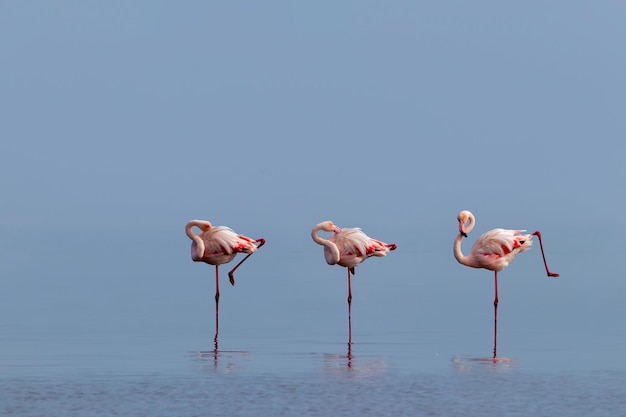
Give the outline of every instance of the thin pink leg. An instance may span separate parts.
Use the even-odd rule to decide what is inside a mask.
[[[496,270],[495,273],[495,289],[494,310],[494,342],[493,357],[495,358],[497,357],[496,353],[497,349],[497,318],[498,296],[498,274]]]
[[[216,291],[215,295],[216,311],[215,315],[216,327],[215,340],[216,342],[218,336],[219,322],[218,316],[219,314],[219,300],[220,296],[219,285],[219,269],[218,265],[215,266],[216,272]]]
[[[349,339],[348,343],[351,344],[351,334],[352,336],[351,327],[351,303],[352,299],[351,284],[351,279],[350,268],[346,268],[348,269],[348,299],[347,297],[348,305],[348,311],[349,331]]]
[[[543,247],[541,234],[538,230],[531,234],[534,235],[538,237],[540,245],[542,255],[545,268],[548,276],[551,277],[559,277],[559,274],[557,273],[550,272],[550,271],[547,264]]]
[[[234,274],[235,270],[246,260],[253,254],[251,253],[250,253],[240,261],[228,274],[230,283],[234,286],[235,285]],[[264,245],[265,243],[265,239],[261,238],[258,239],[253,242],[258,242],[257,249]]]

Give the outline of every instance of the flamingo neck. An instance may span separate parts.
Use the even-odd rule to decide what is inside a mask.
[[[468,234],[472,231],[475,225],[475,217],[471,214],[470,213],[469,219],[469,223],[466,228],[465,232]]]
[[[192,259],[195,260],[201,259],[204,254],[205,247],[204,242],[199,235],[194,233],[192,228],[195,226],[199,227],[203,224],[198,221],[190,221],[186,226],[186,233],[189,238],[193,241],[194,245],[192,245]]]
[[[333,243],[326,239],[325,239],[318,235],[318,234],[321,229],[320,227],[316,227],[312,230],[311,235],[312,239],[317,243],[324,246],[333,245],[335,245]]]
[[[337,263],[340,259],[340,253],[339,249],[335,243],[318,235],[318,232],[322,229],[319,227],[315,227],[311,233],[311,237],[316,243],[325,247],[325,256],[327,263],[332,265]]]
[[[467,266],[472,266],[468,258],[462,253],[461,248],[461,243],[464,237],[462,234],[458,234],[454,242],[454,248],[453,246],[454,255],[455,259],[460,263]]]
[[[194,222],[191,222],[187,223],[185,230],[186,232],[186,235],[191,239],[193,240],[198,236],[193,232],[192,227],[195,225]]]

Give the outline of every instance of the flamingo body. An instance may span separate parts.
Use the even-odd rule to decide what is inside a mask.
[[[336,226],[330,221],[326,221],[316,225],[312,232],[312,237],[315,242],[324,246],[324,254],[326,262],[330,265],[338,265],[352,269],[363,262],[370,257],[374,256],[381,257],[385,256],[392,250],[396,249],[396,244],[387,244],[379,240],[374,239],[368,236],[359,228],[347,228],[341,229]],[[323,239],[317,234],[321,231],[331,232],[335,233],[327,239]]]
[[[210,222],[199,220],[193,220],[188,223],[187,228],[187,234],[192,239],[191,252],[192,260],[198,262],[204,262],[211,265],[219,265],[231,262],[238,253],[253,254],[257,249],[254,240],[246,236],[235,233],[231,228],[224,226],[212,226]],[[195,226],[201,230],[201,233],[195,235],[191,229]]]
[[[458,259],[464,265],[476,268],[482,268],[494,271],[502,271],[515,259],[516,255],[527,250],[532,244],[532,236],[529,234],[520,234],[526,230],[493,229],[481,235],[476,241],[467,257]]]
[[[341,266],[345,267],[352,268],[360,264],[370,257],[374,256],[381,257],[386,256],[390,250],[395,249],[395,245],[389,246],[383,242],[369,237],[359,228],[344,228],[338,233],[331,235],[329,240],[339,247],[340,258],[336,263]]]

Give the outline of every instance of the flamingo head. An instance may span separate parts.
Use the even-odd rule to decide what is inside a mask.
[[[205,232],[212,228],[212,224],[208,221],[204,220],[193,220],[189,222],[190,225],[198,227],[201,231]]]
[[[468,237],[468,233],[473,229],[475,221],[473,214],[470,211],[464,210],[458,214],[457,218],[459,226],[459,233],[465,237]]]
[[[341,229],[335,225],[332,221],[326,221],[319,224],[321,230],[328,232],[340,233]]]

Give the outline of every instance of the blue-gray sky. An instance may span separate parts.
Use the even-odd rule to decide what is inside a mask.
[[[254,237],[268,238],[267,257],[279,257],[299,243],[320,257],[307,235],[314,224],[329,218],[341,226],[360,226],[371,235],[404,245],[413,235],[419,251],[448,252],[456,230],[455,215],[461,209],[471,209],[478,217],[477,233],[495,227],[540,229],[553,239],[552,252],[579,251],[601,252],[618,244],[625,229],[626,125],[626,6],[625,2],[535,1],[512,5],[493,2],[324,1],[320,2],[158,2],[35,1],[3,3],[0,7],[0,49],[3,59],[0,82],[1,186],[0,225],[6,237],[2,247],[7,260],[16,252],[33,261],[25,251],[42,249],[14,246],[14,237],[36,231],[52,234],[69,229],[78,241],[94,242],[102,229],[113,231],[97,256],[124,265],[109,252],[116,241],[138,239],[137,247],[149,248],[159,236],[187,258],[189,242],[183,232],[184,223],[193,218],[207,219]]]
[[[2,200],[0,222],[3,228],[53,225],[148,227],[207,217],[217,223],[263,228],[304,227],[330,217],[342,225],[389,224],[418,229],[439,217],[449,222],[462,207],[474,210],[480,218],[504,226],[597,222],[623,228],[625,203],[626,61],[626,3],[619,1],[534,1],[515,4],[497,2],[323,1],[155,2],[33,1],[3,3],[0,7],[0,49],[3,61],[0,82]]]

